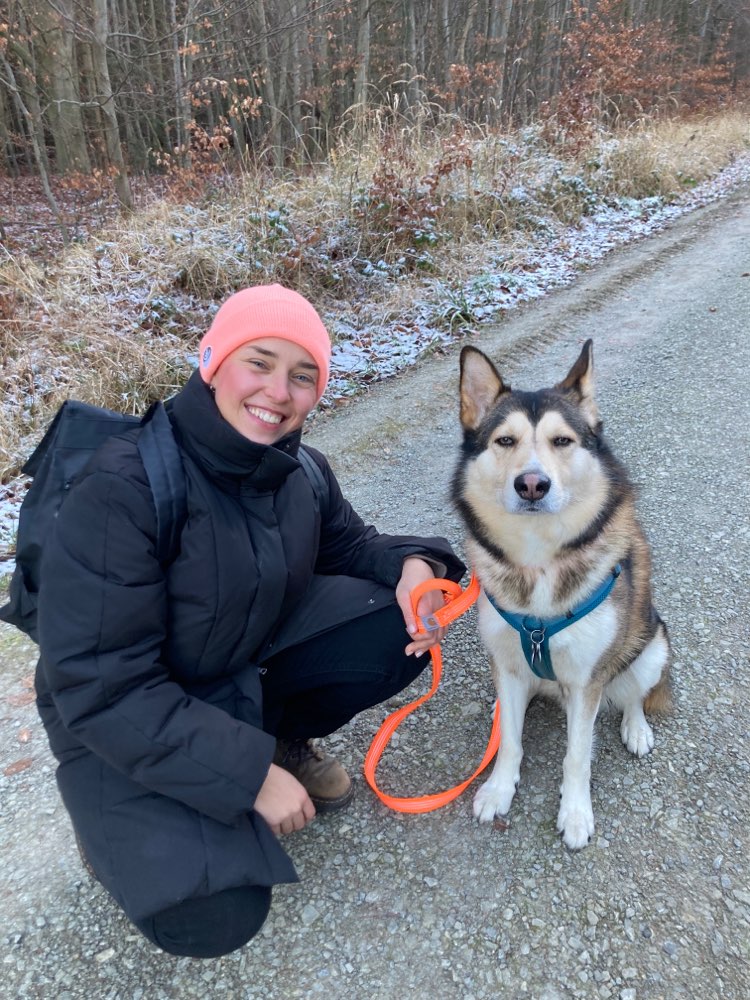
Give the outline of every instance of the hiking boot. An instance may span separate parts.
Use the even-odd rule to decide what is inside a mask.
[[[354,793],[354,786],[349,776],[342,766],[332,757],[315,746],[311,740],[284,740],[278,739],[273,762],[293,775],[307,791],[318,812],[329,812],[341,809],[349,803]]]

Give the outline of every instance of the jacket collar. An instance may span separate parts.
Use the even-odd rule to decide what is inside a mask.
[[[240,480],[260,490],[276,489],[299,464],[296,458],[301,438],[301,430],[294,432],[273,445],[263,445],[250,441],[233,428],[220,414],[211,391],[196,370],[181,391],[167,403],[167,407],[180,444],[185,450],[211,478]]]

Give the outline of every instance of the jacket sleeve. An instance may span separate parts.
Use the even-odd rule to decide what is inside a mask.
[[[444,577],[457,582],[464,575],[465,567],[445,538],[394,535],[379,533],[374,526],[366,524],[343,495],[337,480],[327,461],[318,451],[308,448],[319,463],[328,483],[329,493],[327,503],[322,505],[321,537],[316,572],[324,574],[340,574],[370,579],[394,588],[400,579],[404,558],[414,555],[423,557],[437,569],[444,568]]]
[[[165,577],[154,553],[155,517],[149,486],[108,471],[91,473],[75,489],[61,509],[54,534],[44,549],[39,610],[39,626],[42,674],[63,725],[74,738],[137,783],[230,825],[252,808],[271,761],[275,745],[273,737],[188,694],[172,677],[160,657],[168,619]]]

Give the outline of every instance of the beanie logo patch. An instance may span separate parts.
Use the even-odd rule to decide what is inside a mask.
[[[207,366],[210,360],[212,352],[212,348],[208,345],[204,350],[202,356],[202,364],[204,367]]]

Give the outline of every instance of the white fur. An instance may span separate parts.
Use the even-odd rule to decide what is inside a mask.
[[[623,714],[621,725],[621,737],[628,750],[639,757],[644,756],[652,750],[654,745],[653,732],[644,715],[643,704],[645,696],[658,682],[668,658],[669,652],[666,637],[661,629],[627,670],[616,678],[607,686],[605,695]]]
[[[563,780],[561,788],[561,799],[556,828],[561,832],[565,844],[572,849],[580,849],[586,846],[594,831],[594,820],[590,794],[591,759],[594,723],[599,707],[599,700],[591,704],[590,691],[586,692],[579,686],[569,687],[565,701],[568,736],[568,745],[563,764]]]
[[[508,812],[520,779],[523,723],[529,702],[538,693],[556,695],[566,707],[568,744],[563,764],[563,777],[557,825],[566,845],[572,849],[584,848],[595,830],[590,794],[590,782],[594,724],[601,701],[590,685],[593,669],[611,643],[616,632],[616,613],[610,602],[606,601],[584,618],[550,638],[550,651],[557,682],[542,681],[534,675],[526,663],[518,633],[502,619],[482,594],[479,605],[479,627],[482,638],[492,655],[501,710],[502,741],[490,779],[481,786],[474,799],[473,811],[481,823]],[[643,713],[643,698],[659,680],[667,655],[666,639],[659,633],[626,671],[607,687],[606,696],[623,711],[622,737],[628,749],[642,757],[653,748],[653,735]]]

